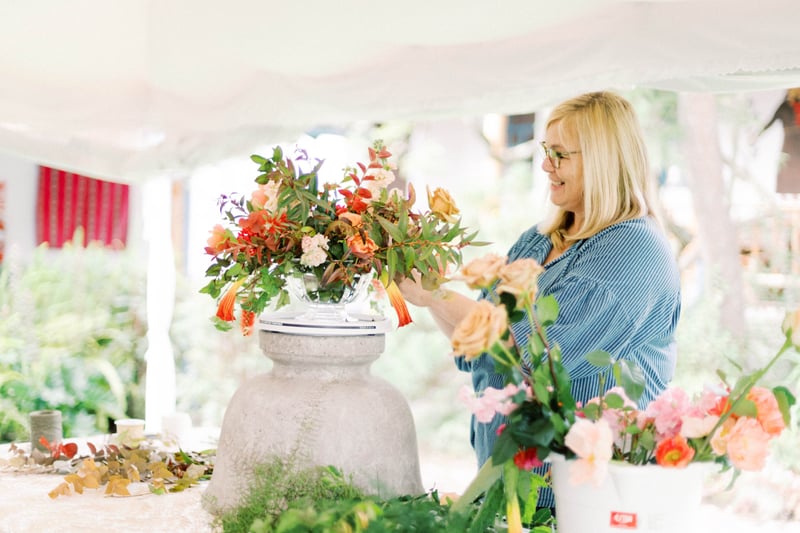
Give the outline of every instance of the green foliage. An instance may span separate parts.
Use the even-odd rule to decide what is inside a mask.
[[[215,525],[220,526],[225,533],[294,533],[359,532],[381,533],[386,532],[444,532],[459,533],[467,531],[469,516],[450,513],[450,504],[440,502],[436,492],[422,495],[402,496],[386,499],[366,496],[334,467],[299,467],[294,458],[277,458],[256,468],[254,480],[241,505],[217,518]]]
[[[28,412],[43,409],[61,410],[65,437],[109,431],[109,419],[142,416],[144,395],[143,385],[145,340],[144,297],[145,289],[144,274],[131,267],[133,263],[125,252],[113,252],[94,245],[85,248],[68,245],[58,252],[41,246],[25,266],[6,261],[0,272],[0,442],[28,439]]]

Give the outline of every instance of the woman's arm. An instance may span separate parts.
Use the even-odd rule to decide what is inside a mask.
[[[415,306],[428,308],[437,325],[446,336],[450,338],[455,328],[461,321],[470,312],[477,302],[457,292],[445,289],[430,291],[423,288],[420,282],[419,275],[415,275],[415,280],[404,278],[397,281],[398,286],[405,299]]]

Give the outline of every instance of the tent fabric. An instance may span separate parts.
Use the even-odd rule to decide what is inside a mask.
[[[524,114],[585,90],[649,87],[682,91],[752,91],[800,86],[800,12],[796,0],[510,0],[492,3],[474,0],[407,0],[394,6],[361,0],[282,2],[234,0],[222,4],[201,0],[75,0],[34,0],[2,3],[0,17],[0,150],[86,175],[129,182],[182,173],[224,157],[246,157],[256,147],[292,139],[310,129],[356,122],[488,114]]]

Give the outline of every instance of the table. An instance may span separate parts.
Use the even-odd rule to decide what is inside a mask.
[[[217,531],[212,527],[213,517],[201,507],[201,497],[208,483],[203,482],[182,492],[159,495],[151,494],[144,483],[129,485],[132,494],[140,494],[128,497],[108,496],[104,495],[105,487],[87,490],[83,493],[51,499],[47,494],[63,481],[63,474],[22,473],[0,468],[0,533],[61,533],[103,531],[118,531],[127,533],[194,532],[202,533]],[[214,447],[217,443],[208,441],[208,429],[193,430],[194,443],[186,448],[198,450]],[[109,436],[100,436],[87,439],[65,439],[83,446],[87,440],[96,444],[104,442]],[[8,445],[0,445],[0,458],[8,458]],[[85,453],[85,448],[78,453]]]

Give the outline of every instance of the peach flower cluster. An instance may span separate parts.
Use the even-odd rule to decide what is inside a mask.
[[[682,468],[694,461],[710,461],[723,456],[737,469],[751,471],[762,470],[768,455],[770,441],[784,430],[786,425],[775,394],[769,389],[752,385],[745,398],[755,410],[747,415],[733,413],[729,392],[723,388],[707,388],[693,399],[681,388],[673,387],[666,390],[640,412],[620,388],[615,388],[587,403],[600,405],[600,416],[595,420],[580,419],[570,428],[565,440],[566,444],[579,458],[572,466],[571,479],[577,482],[591,481],[598,483],[607,468],[601,463],[616,458],[642,457],[643,462],[653,462],[664,467]],[[613,403],[622,407],[609,407],[610,399],[616,397]]]

